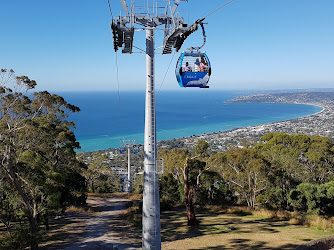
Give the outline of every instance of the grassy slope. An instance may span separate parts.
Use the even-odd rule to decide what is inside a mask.
[[[241,215],[213,212],[204,210],[199,213],[197,209],[197,217],[201,222],[200,226],[193,228],[186,227],[186,216],[184,208],[179,208],[172,211],[162,212],[161,216],[162,240],[162,249],[268,249],[292,249],[297,246],[311,240],[328,236],[334,234],[334,231],[324,232],[324,231],[297,225],[291,225],[286,221],[276,221],[250,215]],[[78,211],[72,211],[67,218],[50,221],[50,230],[45,243],[40,246],[48,246],[52,245],[57,248],[49,248],[55,249],[64,247],[84,235],[86,224],[88,220],[95,215],[91,213],[82,213]],[[130,233],[126,237],[131,244],[140,241],[141,235],[141,228],[128,227]],[[0,224],[0,236],[5,233],[3,229],[3,225]],[[110,222],[110,227],[115,227],[114,222]],[[127,225],[125,220],[121,224]],[[229,227],[234,227],[234,230],[230,230]],[[121,230],[123,235],[125,232]]]
[[[255,217],[251,215],[242,216],[233,214],[209,213],[205,212],[199,213],[197,217],[201,220],[200,226],[193,228],[189,228],[185,226],[186,222],[183,211],[164,212],[161,217],[162,229],[162,249],[292,249],[297,246],[311,240],[321,238],[333,234],[333,232],[326,232],[303,226],[291,225],[286,221],[276,221]],[[228,228],[233,226],[232,230]]]

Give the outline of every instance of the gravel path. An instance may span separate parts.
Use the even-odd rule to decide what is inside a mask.
[[[96,216],[88,220],[86,227],[86,231],[83,237],[77,242],[73,243],[65,248],[66,250],[79,249],[119,249],[117,250],[126,249],[141,249],[141,244],[138,238],[139,234],[133,237],[137,239],[131,242],[127,236],[126,232],[123,235],[122,230],[126,231],[127,228],[122,217],[122,213],[126,208],[126,203],[130,200],[122,198],[113,198],[91,197],[86,202],[99,211]]]

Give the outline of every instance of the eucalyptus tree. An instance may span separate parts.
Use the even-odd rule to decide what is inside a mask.
[[[15,198],[19,200],[19,204],[23,210],[28,222],[29,228],[27,233],[30,247],[34,249],[38,249],[38,241],[39,223],[49,208],[60,208],[73,203],[83,204],[86,198],[84,192],[86,188],[84,177],[80,173],[82,166],[76,159],[75,149],[79,147],[72,130],[74,123],[67,120],[68,116],[74,112],[78,112],[79,108],[66,102],[62,97],[45,91],[30,94],[29,91],[35,88],[36,82],[25,76],[16,76],[13,70],[1,69],[0,82],[0,170],[6,183],[15,191]]]
[[[224,153],[220,153],[210,158],[210,163],[220,167],[220,172],[222,175],[224,180],[240,195],[240,199],[245,201],[249,207],[254,208],[257,204],[257,199],[258,195],[265,191],[267,187],[268,183],[267,174],[270,167],[270,163],[261,155],[256,152],[251,148],[246,149],[244,148],[237,148],[228,150]]]
[[[100,152],[92,152],[89,157],[83,154],[78,154],[79,159],[82,159],[85,163],[87,167],[83,172],[87,182],[88,187],[88,191],[94,193],[107,193],[118,192],[122,190],[121,185],[122,187],[121,177],[116,174],[111,168],[110,160],[107,155]]]
[[[331,139],[327,137],[302,135],[300,134],[290,135],[282,133],[270,133],[260,138],[261,143],[256,146],[256,150],[266,156],[267,159],[271,161],[275,165],[281,165],[284,170],[293,178],[300,182],[308,182],[318,184],[324,183],[333,180],[334,174],[334,145]]]
[[[195,149],[195,155],[193,155],[186,149],[181,149],[163,150],[159,152],[159,157],[164,159],[166,174],[172,174],[177,181],[178,181],[179,185],[183,185],[183,198],[185,202],[187,215],[188,225],[192,226],[198,224],[198,220],[196,218],[194,206],[194,197],[199,188],[200,184],[200,179],[203,173],[207,170],[206,163],[203,158],[208,156],[208,150],[209,146],[207,142],[203,140],[197,142]]]
[[[325,137],[297,134],[291,135],[279,132],[280,133],[269,133],[260,138],[260,143],[255,146],[255,150],[264,156],[267,160],[271,162],[271,167],[267,174],[269,185],[263,197],[270,206],[277,209],[289,209],[291,203],[288,198],[290,191],[294,189],[301,183],[306,183],[321,184],[333,180],[334,174],[334,149],[332,139]]]

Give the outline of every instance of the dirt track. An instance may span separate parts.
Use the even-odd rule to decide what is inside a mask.
[[[98,212],[89,217],[80,218],[80,215],[73,215],[69,214],[68,220],[80,220],[80,223],[73,223],[69,229],[67,236],[65,231],[66,242],[46,246],[46,249],[67,249],[65,250],[79,249],[141,249],[141,231],[127,225],[124,219],[123,213],[126,208],[126,203],[130,201],[129,199],[118,197],[108,198],[110,197],[105,197],[89,196],[87,201],[88,205]],[[80,231],[80,235],[77,233],[72,233]]]

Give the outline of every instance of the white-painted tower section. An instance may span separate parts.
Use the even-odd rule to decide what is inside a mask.
[[[142,245],[143,249],[161,249],[160,218],[159,184],[157,165],[156,131],[155,100],[154,71],[154,27],[146,27],[146,92],[145,115],[145,130],[144,153],[144,174],[143,197],[143,221],[142,219],[143,240]]]
[[[131,165],[131,147],[134,151],[135,140],[123,140],[125,139],[121,140],[121,153],[125,153],[127,148],[128,166],[127,178],[124,182],[123,190],[126,192],[131,193],[132,191],[132,184]],[[134,152],[135,154],[135,151]]]
[[[132,191],[132,187],[131,172],[131,167],[130,154],[131,156],[130,151],[130,147],[127,148],[128,154],[128,169],[127,184],[127,190],[125,190],[129,193],[133,192]]]

